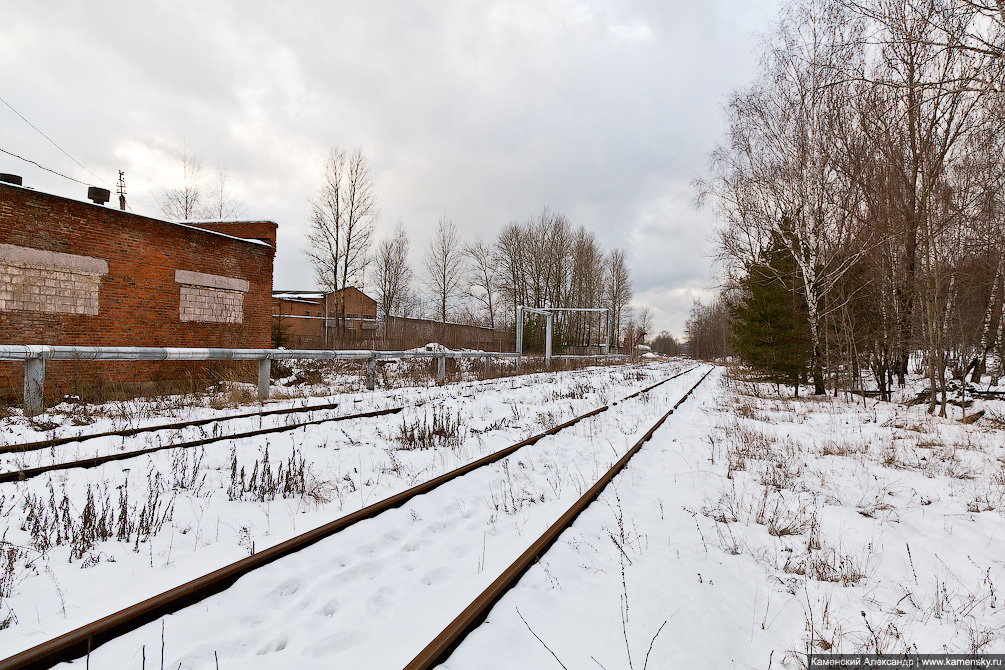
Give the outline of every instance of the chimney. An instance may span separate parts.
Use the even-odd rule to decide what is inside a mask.
[[[103,205],[109,201],[110,197],[110,191],[107,189],[92,186],[89,187],[87,196],[94,204]]]
[[[0,182],[8,183],[20,186],[22,185],[22,177],[18,175],[11,174],[5,173],[0,173]]]

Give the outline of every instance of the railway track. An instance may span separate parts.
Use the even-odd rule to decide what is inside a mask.
[[[510,590],[516,586],[520,579],[558,539],[563,532],[572,526],[577,517],[598,497],[603,490],[662,425],[715,368],[712,368],[701,377],[673,407],[656,422],[634,446],[630,449],[578,500],[553,524],[513,563],[506,569],[406,666],[404,670],[427,670],[445,662],[455,648],[485,620],[493,606]]]
[[[405,504],[414,498],[429,492],[468,473],[501,460],[528,446],[608,410],[613,406],[652,390],[699,368],[695,366],[646,387],[616,402],[592,410],[545,431],[397,494],[177,587],[1,661],[0,670],[20,670],[28,668],[44,668],[85,656],[104,643],[157,619],[201,601],[228,588],[241,577],[309,547],[360,522]],[[610,471],[582,497],[575,508],[561,517],[570,524],[582,509],[593,500],[603,487],[676,408],[680,406],[708,374],[707,372],[684,396]],[[539,539],[521,559],[526,559],[526,567],[507,570],[506,574],[516,574],[506,581],[503,589],[493,596],[482,594],[479,601],[494,602],[557,537],[556,525],[547,531],[553,535],[543,546]],[[446,643],[435,642],[437,658],[456,645],[466,632],[458,637],[455,631]],[[466,616],[465,630],[471,630],[471,622],[484,618],[485,612]],[[455,630],[463,629],[452,624]]]
[[[234,434],[223,435],[123,452],[115,453],[83,459],[61,462],[33,468],[27,468],[0,473],[0,483],[23,481],[51,472],[77,468],[93,468],[110,462],[130,459],[161,451],[196,447],[222,441],[247,438],[293,430],[304,427],[326,423],[394,414],[402,411],[403,407],[387,409],[326,418]]]
[[[239,419],[291,414],[336,409],[340,403],[331,403],[327,404],[302,407],[297,407],[274,410],[213,417],[202,419],[140,427],[63,437],[25,443],[9,445],[0,445],[0,454],[7,453],[16,453],[39,450],[74,443],[78,443],[100,438],[113,437],[128,437],[148,432],[156,432],[202,426],[212,423]]]

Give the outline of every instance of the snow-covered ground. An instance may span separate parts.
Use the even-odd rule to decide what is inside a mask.
[[[743,668],[805,667],[805,652],[1005,652],[1005,616],[1000,588],[1005,584],[1005,451],[1001,403],[984,403],[989,418],[972,427],[928,416],[923,409],[867,400],[865,406],[834,398],[778,398],[771,387],[737,382],[724,375],[719,388],[709,385],[660,430],[603,495],[519,585],[496,606],[486,622],[457,649],[445,668],[591,667],[620,668],[732,667]]]
[[[0,488],[5,530],[6,579],[2,605],[8,628],[0,632],[0,656],[7,656],[304,531],[633,392],[683,368],[684,362],[660,365],[620,366],[458,383],[440,387],[398,388],[312,399],[311,403],[340,402],[330,416],[403,406],[400,414],[327,424],[185,450],[168,450],[87,470],[66,470]],[[319,411],[302,414],[230,421],[177,431],[96,440],[4,457],[5,470],[218,434],[239,432],[321,416]],[[166,421],[154,411],[133,405],[127,413],[110,406],[88,412],[96,421],[85,427],[74,426],[74,407],[57,407],[41,422],[61,425],[41,433],[17,417],[4,422],[2,437],[6,444]],[[193,407],[186,419],[248,410]],[[299,398],[270,404],[269,409],[305,403]],[[264,476],[266,449],[269,457],[269,477]],[[167,402],[177,419],[181,409]]]
[[[676,411],[614,482],[448,659],[448,668],[554,668],[801,667],[807,651],[1005,652],[1005,619],[999,587],[1004,581],[1005,402],[984,402],[985,416],[973,425],[927,416],[923,407],[861,400],[776,396],[774,387],[741,382],[720,368]],[[0,499],[7,522],[3,615],[13,617],[0,635],[0,657],[16,652],[483,455],[690,367],[691,363],[652,361],[639,365],[339,395],[337,415],[403,405],[403,414],[319,426],[193,450],[181,457],[167,452],[87,470],[61,472],[49,477],[2,486]],[[95,669],[158,666],[163,639],[165,668],[347,667],[401,668],[701,377],[697,370],[395,509],[242,579],[228,591],[101,647],[89,659]],[[68,508],[71,527],[85,509],[89,486],[94,501],[109,500],[110,522],[119,531],[123,490],[130,541],[108,539],[78,551],[64,543],[41,550],[32,520]],[[27,464],[124,448],[122,439],[22,457]],[[0,439],[37,440],[19,420],[0,424]],[[258,427],[258,420],[238,420],[216,430],[234,432]],[[261,484],[267,441],[272,486]],[[160,496],[160,516],[147,512],[151,493]],[[139,435],[126,449],[154,438]]]

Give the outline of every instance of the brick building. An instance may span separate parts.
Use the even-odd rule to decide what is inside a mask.
[[[273,292],[272,323],[272,345],[293,349],[321,349],[325,347],[324,327],[325,313],[324,306],[325,294],[320,292]]]
[[[347,287],[344,292],[278,291],[273,292],[273,344],[293,349],[308,349],[372,347],[377,327],[377,302],[355,287]],[[345,320],[343,328],[339,330],[336,318],[338,299],[344,299]]]
[[[0,182],[0,344],[31,344],[104,346],[238,347],[263,348],[270,345],[271,291],[277,224],[268,221],[172,223]],[[50,397],[169,380],[205,378],[210,372],[210,362],[49,362],[46,371],[46,392]],[[23,384],[23,365],[0,362],[0,394],[16,396]]]

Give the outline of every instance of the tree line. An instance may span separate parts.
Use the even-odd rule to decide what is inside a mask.
[[[410,265],[410,237],[401,220],[386,237],[376,238],[379,211],[372,169],[361,147],[348,151],[334,146],[326,158],[318,194],[311,201],[309,245],[304,252],[314,269],[316,284],[327,291],[341,291],[352,285],[374,296],[381,317],[411,316],[505,329],[514,327],[517,306],[552,308],[609,307],[612,332],[634,337],[641,327],[650,327],[648,309],[635,316],[629,306],[633,295],[631,274],[623,249],[605,251],[592,232],[572,224],[564,214],[545,208],[534,217],[505,224],[494,240],[462,240],[456,223],[446,214],[440,218],[434,235],[422,255],[418,273]],[[606,324],[596,315],[572,312],[556,317],[556,342],[599,344],[606,339]],[[524,334],[529,346],[540,340],[543,325],[531,319]],[[336,303],[336,327],[345,328],[345,305]]]
[[[719,357],[733,353],[793,384],[810,383],[816,393],[861,387],[863,377],[871,375],[883,399],[912,372],[924,372],[930,391],[929,411],[945,414],[950,379],[979,381],[987,365],[994,385],[1002,375],[1003,331],[1002,305],[1005,237],[1005,48],[1005,8],[1000,1],[942,0],[797,0],[787,5],[764,42],[757,79],[731,95],[726,106],[728,132],[711,156],[709,174],[696,183],[700,202],[712,203],[718,214],[717,249],[723,289],[713,304],[695,304],[686,330],[694,355]]]

